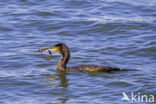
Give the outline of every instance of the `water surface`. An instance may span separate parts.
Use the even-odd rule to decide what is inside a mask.
[[[137,0],[133,1],[129,0],[51,0],[5,0],[1,0],[0,3],[0,69],[0,103],[3,104],[123,104],[128,104],[129,102],[120,101],[123,96],[121,92],[125,92],[129,95],[131,92],[145,94],[152,94],[156,95],[156,70],[155,72],[156,64],[156,5],[156,0]],[[47,62],[37,53],[33,52],[37,49],[53,45],[60,42],[66,43],[69,47],[71,52],[71,59],[68,66],[72,66],[84,64],[90,64],[101,65],[132,69],[136,69],[139,71],[128,71],[108,73],[88,73],[77,71],[64,73],[62,72],[57,72],[56,66],[61,56],[57,53],[53,53],[54,57],[51,61]],[[145,101],[144,104],[148,104]]]

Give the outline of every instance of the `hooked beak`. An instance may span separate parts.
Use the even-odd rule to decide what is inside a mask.
[[[51,46],[50,49],[52,51],[59,52],[56,46]]]
[[[57,48],[55,47],[57,46],[52,46],[50,47],[46,47],[42,49],[38,49],[36,52],[37,52],[50,51],[52,51],[59,52]]]

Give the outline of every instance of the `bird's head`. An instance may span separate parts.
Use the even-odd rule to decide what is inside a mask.
[[[59,53],[63,55],[66,53],[64,52],[69,52],[69,48],[64,44],[60,43],[58,44],[57,44],[53,46],[49,47],[51,48],[49,49]]]
[[[37,52],[50,51],[48,52],[53,51],[54,51],[61,54],[62,56],[66,55],[70,55],[69,49],[65,44],[61,43],[48,47],[46,47],[42,49],[37,50],[36,52]]]

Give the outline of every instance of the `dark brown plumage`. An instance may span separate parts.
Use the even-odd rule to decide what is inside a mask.
[[[67,71],[80,70],[90,72],[105,72],[118,71],[123,70],[123,69],[112,67],[104,66],[90,65],[84,65],[72,67],[67,68],[66,66],[70,58],[70,52],[68,47],[64,44],[57,44],[53,46],[52,45],[53,50],[61,54],[62,56],[62,57],[58,63],[57,65],[57,69],[60,70],[69,70]]]

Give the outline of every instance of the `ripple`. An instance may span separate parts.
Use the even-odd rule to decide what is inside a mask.
[[[54,15],[50,12],[39,12],[39,16],[52,16]]]
[[[12,28],[7,28],[3,27],[5,28],[0,28],[0,31],[12,31]]]
[[[130,87],[134,85],[135,84],[130,83],[126,81],[120,81],[116,82],[117,81],[113,82],[109,82],[106,86],[113,87],[123,87],[121,88],[126,87]]]
[[[1,74],[0,75],[2,77],[7,77],[16,76],[16,74],[14,73],[4,71],[0,71]]]

